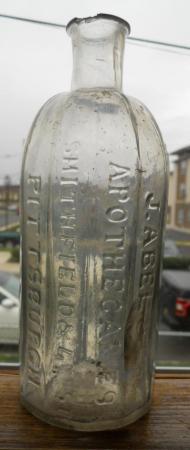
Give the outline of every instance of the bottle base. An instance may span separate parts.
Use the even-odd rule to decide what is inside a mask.
[[[94,432],[118,429],[123,428],[139,419],[149,411],[150,405],[150,401],[146,402],[144,405],[126,416],[126,417],[114,420],[100,421],[84,423],[84,422],[73,421],[69,419],[65,418],[62,423],[53,418],[51,418],[43,412],[29,403],[26,399],[21,396],[21,404],[31,413],[36,417],[44,422],[57,427],[68,430],[90,432]]]

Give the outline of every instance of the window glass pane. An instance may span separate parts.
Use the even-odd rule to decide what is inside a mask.
[[[186,160],[182,160],[179,164],[179,168],[180,172],[181,175],[185,175],[186,174],[187,162]]]
[[[167,223],[164,243],[163,268],[160,279],[159,312],[159,341],[157,357],[157,364],[163,366],[190,366],[190,249],[190,143],[189,134],[190,112],[190,93],[189,89],[190,69],[190,52],[175,51],[171,52],[158,46],[127,42],[124,72],[124,92],[138,98],[152,111],[159,125],[170,156],[170,167]],[[0,167],[0,362],[18,361],[19,311],[19,251],[20,239],[19,216],[19,185],[21,162],[25,140],[34,117],[41,106],[47,99],[60,92],[70,90],[72,59],[70,42],[64,30],[12,21],[2,20],[0,29],[1,51],[0,55],[2,92],[0,105],[2,121]]]

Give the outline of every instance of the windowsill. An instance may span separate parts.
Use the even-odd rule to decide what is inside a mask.
[[[77,449],[84,450],[85,448],[90,450],[95,449],[155,450],[186,450],[190,448],[190,427],[189,423],[190,411],[190,374],[157,374],[154,386],[152,406],[149,413],[140,420],[124,429],[113,432],[85,433],[81,433],[72,432],[56,428],[43,423],[31,415],[20,405],[19,398],[19,379],[18,370],[10,369],[2,369],[0,372],[0,397],[1,401],[0,416],[0,449],[28,449],[26,450],[35,449],[60,449]]]

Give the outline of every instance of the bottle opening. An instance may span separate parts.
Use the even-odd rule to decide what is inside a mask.
[[[66,29],[69,35],[72,27],[75,25],[84,25],[92,24],[93,22],[97,24],[97,21],[103,21],[108,23],[106,24],[111,24],[111,22],[121,26],[123,27],[126,34],[130,34],[130,25],[128,22],[121,18],[117,16],[109,14],[100,13],[95,16],[83,18],[74,18],[69,21],[66,28]]]

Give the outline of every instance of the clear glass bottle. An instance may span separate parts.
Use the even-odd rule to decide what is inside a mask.
[[[118,428],[126,425],[143,415],[149,408],[154,365],[157,301],[159,286],[159,273],[167,192],[167,159],[164,145],[158,127],[150,113],[138,100],[124,96],[122,89],[122,69],[125,38],[129,31],[129,24],[118,17],[102,14],[95,17],[72,20],[66,28],[72,39],[74,64],[71,93],[53,96],[40,110],[31,129],[25,149],[22,173],[22,286],[21,319],[21,402],[35,415],[52,424],[71,429],[91,431]]]

